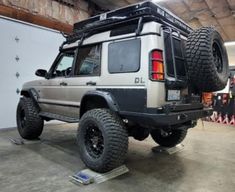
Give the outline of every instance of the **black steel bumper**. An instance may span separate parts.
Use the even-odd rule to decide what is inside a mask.
[[[212,115],[213,110],[210,108],[202,108],[204,109],[190,110],[178,112],[171,112],[167,114],[165,113],[155,113],[157,114],[149,113],[127,112],[121,112],[121,115],[128,119],[129,120],[142,124],[148,125],[150,126],[154,126],[163,125],[161,126],[173,125],[182,124],[189,121],[196,120],[200,118],[206,117]]]

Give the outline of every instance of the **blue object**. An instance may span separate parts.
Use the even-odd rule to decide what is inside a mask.
[[[78,173],[72,176],[71,178],[76,181],[83,184],[87,185],[94,182],[94,178],[82,172],[78,172]]]

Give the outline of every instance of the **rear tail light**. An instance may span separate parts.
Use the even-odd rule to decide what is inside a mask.
[[[154,80],[164,80],[164,69],[163,52],[160,50],[153,50],[151,53],[151,79]]]

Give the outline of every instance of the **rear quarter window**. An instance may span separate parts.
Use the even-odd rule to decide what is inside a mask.
[[[122,73],[135,72],[139,71],[140,65],[141,44],[141,39],[132,39],[134,40],[129,40],[118,42],[114,42],[109,44],[108,49],[108,69],[109,73]]]

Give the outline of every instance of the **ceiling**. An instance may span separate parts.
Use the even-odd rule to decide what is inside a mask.
[[[164,7],[168,9],[186,22],[194,29],[204,26],[214,26],[220,33],[225,41],[235,41],[235,0],[154,0]],[[103,8],[108,9],[114,9],[120,7],[125,6],[132,3],[140,2],[142,0],[118,0],[114,1],[110,0],[93,0],[96,4]]]

